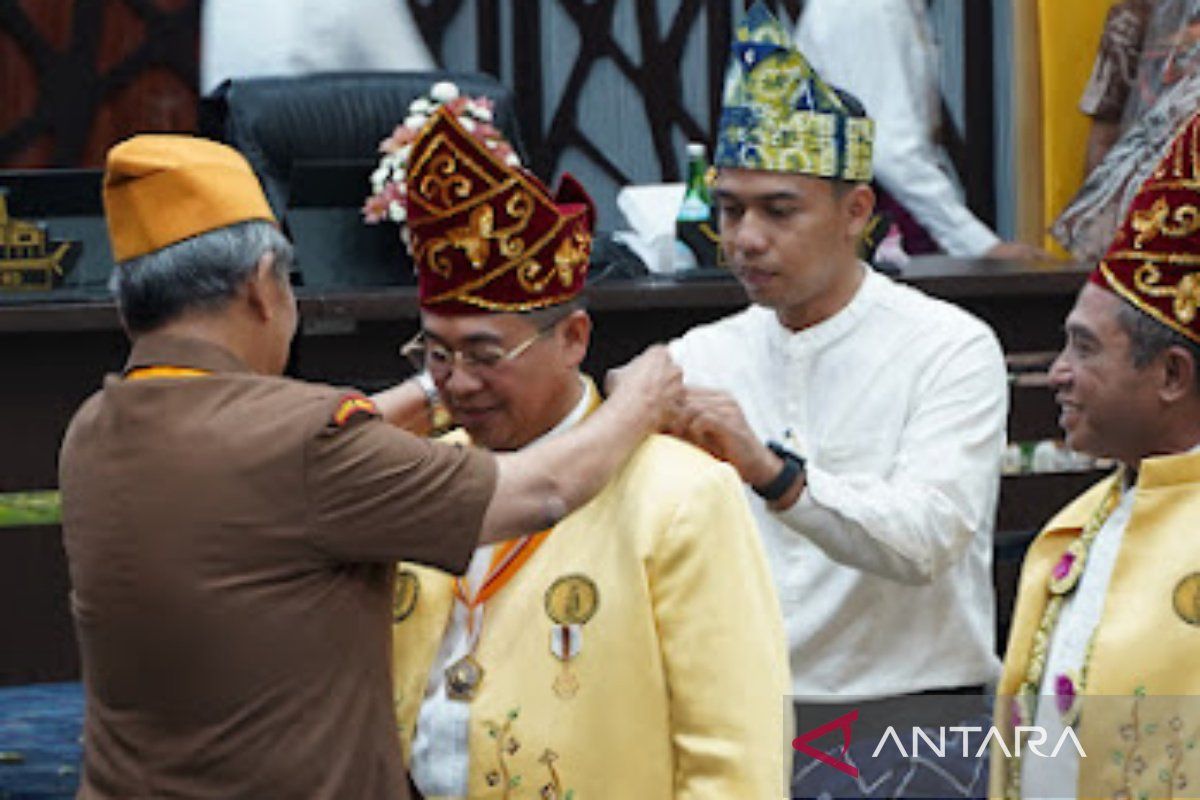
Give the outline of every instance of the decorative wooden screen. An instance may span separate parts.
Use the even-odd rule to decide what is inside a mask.
[[[615,181],[622,183],[647,177],[629,174],[598,141],[598,132],[581,125],[579,104],[583,86],[604,61],[615,65],[618,78],[634,87],[641,100],[650,135],[649,142],[664,180],[678,180],[682,163],[678,142],[671,139],[671,129],[678,129],[686,139],[707,140],[716,120],[735,6],[747,0],[661,0],[655,4],[633,0],[595,0],[591,2],[514,0],[510,24],[505,26],[500,0],[424,0],[409,0],[410,8],[429,47],[444,63],[454,61],[462,42],[452,41],[456,21],[473,6],[473,28],[479,31],[474,67],[511,81],[528,150],[532,153],[534,170],[543,175],[555,172],[566,149],[575,147]],[[543,57],[548,35],[546,20],[552,10],[570,21],[580,46],[573,62],[549,64]],[[681,75],[685,51],[698,33],[707,66],[702,75]],[[619,15],[632,12],[637,48],[625,46],[615,33]],[[547,75],[552,69],[568,75],[559,103],[547,105]],[[703,109],[684,106],[684,80],[699,82],[706,100]],[[777,0],[769,4],[795,18],[802,0]],[[640,50],[641,58],[632,57],[630,49]],[[510,28],[508,41],[502,39],[505,27]],[[505,74],[504,63],[511,63],[510,76]]]
[[[394,0],[407,3],[430,49],[446,67],[490,72],[513,87],[524,141],[535,171],[546,176],[570,167],[597,189],[602,206],[611,206],[616,187],[626,183],[680,179],[684,141],[709,139],[716,120],[731,28],[744,0]],[[0,0],[0,167],[99,165],[108,146],[135,131],[193,131],[196,123],[199,0]],[[987,213],[992,203],[990,2],[964,2],[965,31],[971,42],[966,63],[968,148],[956,154],[973,205]],[[794,19],[804,0],[773,0],[775,10]]]
[[[107,147],[136,131],[193,131],[196,123],[199,0],[0,0],[0,166],[72,166],[101,164]]]

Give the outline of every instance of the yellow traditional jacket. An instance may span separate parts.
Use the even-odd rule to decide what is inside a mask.
[[[1141,463],[1131,512],[1092,645],[1076,733],[1087,757],[1080,759],[1079,798],[1200,796],[1200,491],[1200,453],[1147,459]],[[1050,572],[1070,543],[1076,539],[1117,478],[1112,476],[1097,484],[1054,517],[1031,546],[1024,563],[995,710],[995,725],[1002,731],[1010,730],[1011,699],[1024,679],[1048,594]],[[991,795],[998,798],[1006,793],[1004,756],[992,748]]]
[[[791,735],[788,668],[780,611],[765,558],[736,472],[696,449],[669,437],[648,439],[594,500],[560,523],[530,559],[486,605],[475,656],[486,672],[471,704],[469,789],[471,798],[572,798],[576,800],[665,800],[669,798],[776,800],[783,796]],[[407,762],[430,670],[453,609],[452,577],[412,565],[400,565],[417,580],[416,602],[394,626],[395,701]],[[547,610],[547,595],[558,580],[575,576],[587,577],[597,589],[596,613],[582,627],[582,648],[566,665],[552,654],[549,641],[557,626]],[[563,698],[553,686],[567,668],[578,688],[574,696]]]

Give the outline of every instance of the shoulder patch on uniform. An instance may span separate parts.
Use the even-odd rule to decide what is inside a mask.
[[[351,420],[360,415],[371,416],[382,416],[374,402],[360,393],[350,393],[343,396],[337,406],[332,418],[332,423],[337,427],[343,427]]]

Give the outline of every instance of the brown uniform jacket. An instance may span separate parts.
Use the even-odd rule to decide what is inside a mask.
[[[167,364],[207,370],[203,377],[130,380],[115,375],[79,409],[65,437],[60,462],[64,533],[87,697],[82,798],[406,798],[390,690],[391,561],[415,560],[456,573],[466,570],[495,481],[494,459],[486,453],[427,442],[396,430],[372,414],[345,405],[346,391],[253,373],[228,352],[204,342],[152,334],[137,340],[126,369]]]

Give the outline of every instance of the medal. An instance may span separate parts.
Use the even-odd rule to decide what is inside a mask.
[[[396,573],[393,597],[393,616],[394,622],[401,622],[409,616],[415,608],[419,594],[419,580],[416,574],[408,569],[401,569]]]
[[[550,631],[550,652],[562,663],[562,670],[553,682],[552,687],[556,695],[562,699],[571,699],[579,690],[579,681],[570,668],[570,662],[581,652],[583,631],[582,625],[560,625]]]
[[[546,592],[544,602],[546,613],[557,624],[563,626],[578,626],[587,623],[597,611],[599,600],[598,588],[590,578],[580,574],[558,577]]]
[[[1188,575],[1178,582],[1173,594],[1173,607],[1176,613],[1183,621],[1195,626],[1200,626],[1200,572]]]
[[[553,683],[553,688],[555,693],[560,699],[567,700],[573,698],[578,691],[579,687],[578,679],[574,675],[569,669],[564,662],[564,667],[562,673],[558,676]]]
[[[474,700],[484,676],[484,669],[473,656],[481,633],[484,604],[500,590],[519,570],[548,537],[552,529],[548,529],[540,533],[505,542],[494,551],[488,570],[477,591],[472,594],[463,578],[456,578],[453,587],[454,598],[466,609],[470,645],[468,653],[445,669],[446,693],[449,699],[466,702]]]
[[[479,686],[483,680],[484,672],[483,667],[469,654],[459,659],[446,668],[445,672],[447,696],[453,700],[468,702],[473,699]]]
[[[599,605],[599,595],[598,588],[593,580],[582,574],[571,574],[556,579],[545,593],[544,606],[548,617],[557,624],[550,632],[550,652],[561,662],[561,670],[553,682],[552,689],[558,697],[565,700],[574,697],[580,688],[579,680],[571,668],[571,663],[582,651],[583,627],[595,615]]]

